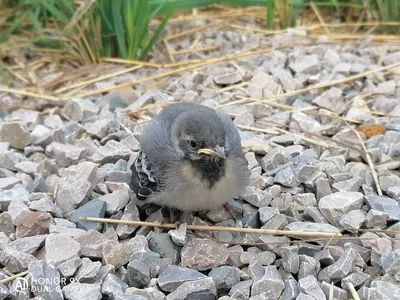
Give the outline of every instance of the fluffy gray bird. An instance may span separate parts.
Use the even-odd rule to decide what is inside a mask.
[[[160,114],[151,121],[140,137],[140,150],[136,160],[132,167],[132,179],[131,186],[139,199],[185,212],[193,211],[208,210],[224,205],[228,200],[239,196],[247,184],[249,176],[246,159],[242,151],[240,137],[237,130],[229,116],[202,105],[191,103],[175,103],[162,110]]]

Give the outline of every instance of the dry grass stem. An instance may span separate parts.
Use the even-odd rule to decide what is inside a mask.
[[[0,284],[4,284],[14,280],[20,277],[22,277],[28,274],[29,273],[28,271],[24,271],[24,272],[19,273],[3,279],[1,281],[0,279]]]
[[[237,232],[246,233],[262,234],[277,235],[286,235],[302,237],[306,236],[307,237],[338,237],[342,235],[340,233],[322,232],[304,232],[284,230],[271,230],[251,228],[241,228],[231,227],[213,226],[187,225],[187,230],[212,231]],[[80,217],[81,220],[92,222],[110,223],[119,224],[139,226],[147,226],[154,227],[175,229],[177,228],[176,224],[164,224],[152,222],[137,221],[121,220],[100,218],[86,217]]]
[[[219,21],[214,23],[196,27],[179,33],[168,36],[165,39],[168,41],[185,36],[189,34],[190,34],[205,30],[206,29],[217,27],[221,25],[223,25],[224,21]]]
[[[13,94],[17,94],[34,98],[42,99],[46,100],[57,101],[62,101],[59,98],[52,96],[40,94],[28,92],[27,91],[11,89],[7,88],[0,87],[0,92],[10,93]]]
[[[367,162],[372,174],[376,187],[378,195],[381,196],[383,195],[382,190],[380,186],[378,176],[376,172],[375,167],[372,160],[370,155],[361,136],[360,132],[349,126],[348,123],[346,123],[352,130],[357,136],[364,151]]]
[[[175,55],[190,54],[188,53],[198,52],[202,52],[216,50],[221,48],[223,46],[219,45],[214,45],[216,46],[212,46],[200,48],[192,48],[184,50],[171,52],[171,54]]]
[[[104,80],[133,71],[138,69],[142,67],[141,65],[133,67],[123,70],[110,74],[101,76],[91,80],[82,82],[75,84],[67,86],[66,86],[55,91],[55,93],[60,93],[76,88],[83,87],[96,82]]]
[[[350,282],[347,283],[351,294],[354,300],[360,300],[359,296],[358,296],[357,292],[354,287],[354,285]]]

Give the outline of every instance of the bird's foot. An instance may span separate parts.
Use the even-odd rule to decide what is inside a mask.
[[[235,221],[236,223],[237,221],[237,220],[236,216],[233,211],[230,205],[226,203],[223,206],[225,210],[226,211],[230,214]]]

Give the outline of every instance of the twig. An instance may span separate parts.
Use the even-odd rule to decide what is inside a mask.
[[[139,66],[137,66],[126,69],[110,74],[98,77],[88,81],[78,83],[73,85],[67,86],[66,86],[55,91],[55,93],[59,93],[76,88],[83,87],[81,86],[86,86],[93,83],[110,78],[133,71],[142,67],[140,64]]]
[[[264,234],[275,235],[286,235],[304,237],[304,236],[311,237],[309,236],[320,237],[337,237],[342,236],[341,233],[325,232],[304,232],[285,230],[271,230],[251,228],[241,228],[231,227],[213,226],[187,225],[187,229],[191,230],[210,231],[238,232],[245,233]],[[177,228],[176,224],[164,224],[152,222],[138,221],[121,220],[101,218],[85,217],[80,217],[81,220],[92,222],[111,223],[128,225],[141,226],[147,226],[154,227],[175,229]]]
[[[266,100],[258,99],[247,97],[239,97],[243,99],[232,102],[234,104],[241,104],[249,102],[259,102],[267,104],[270,104],[270,102],[288,98],[289,97],[296,96],[316,89],[320,89],[333,86],[355,80],[361,78],[365,77],[372,74],[390,69],[399,66],[400,62],[398,62],[393,64],[383,67],[371,70],[351,76],[341,79],[331,81],[323,83],[316,84],[303,89],[298,90],[277,95]],[[220,105],[216,107],[219,108],[231,105],[229,101],[227,104]]]
[[[24,272],[19,273],[11,276],[4,279],[0,280],[0,284],[3,284],[11,281],[17,278],[22,277],[28,274],[28,271],[24,271]]]
[[[357,292],[354,287],[354,285],[350,282],[348,282],[348,285],[350,292],[351,293],[354,300],[360,300],[359,296],[358,296]]]
[[[216,50],[222,47],[220,46],[222,45],[214,45],[216,46],[212,46],[200,48],[194,48],[178,51],[174,51],[170,53],[173,55],[179,55],[191,53],[196,52],[202,52]]]
[[[370,169],[376,186],[378,195],[381,196],[383,195],[382,190],[380,186],[378,177],[372,160],[371,157],[359,132],[353,128],[348,125],[348,123],[346,123],[349,128],[356,134],[365,153],[365,156]]]
[[[16,90],[14,89],[4,88],[0,87],[0,92],[10,93],[13,94],[17,94],[30,97],[42,99],[47,100],[56,101],[60,101],[61,99],[52,96],[46,95],[33,93],[25,91]]]

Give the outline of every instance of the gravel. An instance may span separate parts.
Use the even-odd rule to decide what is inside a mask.
[[[226,106],[220,109],[231,114],[239,130],[252,178],[240,198],[228,201],[235,218],[223,208],[181,216],[181,227],[175,230],[117,224],[81,221],[81,216],[167,223],[165,209],[141,203],[129,188],[131,176],[130,167],[138,153],[140,136],[146,121],[129,118],[125,112],[142,108],[148,104],[162,104],[175,100],[196,102],[213,107],[246,97],[263,100],[345,77],[398,62],[400,47],[390,44],[383,46],[326,44],[313,41],[312,46],[301,46],[312,40],[297,36],[291,31],[279,36],[254,34],[250,31],[228,28],[210,29],[168,41],[175,52],[195,44],[202,48],[217,44],[224,45],[218,50],[209,52],[206,57],[223,56],[260,47],[267,44],[281,49],[242,57],[234,62],[215,63],[198,70],[171,75],[163,85],[156,81],[145,82],[101,96],[77,98],[41,111],[29,108],[0,112],[0,273],[0,279],[25,271],[30,291],[19,289],[20,279],[0,285],[0,299],[131,299],[135,300],[178,299],[260,300],[271,299],[296,300],[351,299],[350,282],[361,299],[388,300],[400,299],[400,243],[392,238],[400,238],[397,232],[374,232],[374,230],[400,230],[400,103],[400,78],[397,72],[381,72],[353,80],[351,85],[344,83],[308,91],[276,101],[279,105],[269,105],[260,101]],[[279,236],[236,233],[188,230],[189,224],[307,232],[312,231],[342,233],[343,239],[294,242],[294,235]],[[76,92],[86,92],[159,74],[154,68],[141,67],[134,74],[127,73]],[[176,62],[204,58],[204,53],[175,54]],[[355,134],[359,125],[376,125],[377,135]],[[381,196],[363,150],[364,143],[374,166]],[[18,96],[1,94],[0,100],[21,102]],[[181,32],[180,24],[167,25],[169,33]],[[198,27],[207,24],[202,19],[186,22]],[[159,107],[148,110],[151,117],[160,112]],[[260,128],[260,131],[246,130],[242,126]],[[40,289],[45,278],[47,289]],[[297,47],[286,47],[295,41]]]

